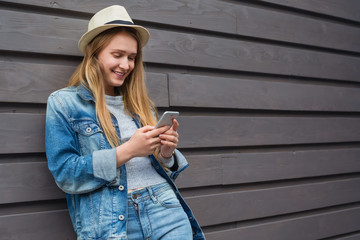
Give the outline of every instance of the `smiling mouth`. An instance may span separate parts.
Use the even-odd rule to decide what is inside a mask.
[[[125,73],[114,71],[113,71],[116,75],[117,76],[121,78],[125,76]]]

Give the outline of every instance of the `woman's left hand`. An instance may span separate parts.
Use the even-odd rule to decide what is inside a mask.
[[[173,119],[173,126],[168,130],[160,135],[159,137],[161,140],[161,148],[160,155],[164,158],[171,158],[176,147],[177,147],[178,143],[179,133],[178,135],[177,130],[179,126],[179,124],[176,119]]]

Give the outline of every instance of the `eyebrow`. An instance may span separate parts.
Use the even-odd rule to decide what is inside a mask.
[[[111,52],[116,52],[125,53],[129,53],[129,55],[137,55],[137,52],[130,52],[130,53],[124,50],[116,49],[111,49]]]

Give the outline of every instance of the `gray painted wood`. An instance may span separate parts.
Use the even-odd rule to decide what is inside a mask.
[[[60,65],[37,63],[5,61],[0,61],[0,101],[5,102],[17,102],[46,103],[47,99],[51,92],[64,87],[67,85],[69,79],[77,66]],[[169,107],[168,92],[168,85],[167,76],[164,74],[147,72],[146,76],[149,95],[158,107]]]
[[[211,194],[207,191],[205,195],[186,198],[187,201],[201,225],[208,226],[219,224],[226,222],[236,222],[240,221],[267,217],[305,211],[326,207],[356,202],[360,201],[360,191],[357,190],[360,183],[360,178],[352,178],[343,180],[333,180],[290,185],[286,184],[281,186],[257,188],[251,187],[242,189],[230,188],[229,190],[215,191]]]
[[[359,207],[353,207],[332,211],[328,211],[316,214],[311,214],[307,216],[302,216],[290,217],[283,219],[280,218],[266,222],[261,222],[255,225],[247,225],[227,230],[217,231],[206,233],[206,237],[210,240],[227,239],[236,239],[240,236],[245,239],[262,240],[265,238],[271,240],[285,240],[289,239],[300,240],[306,240],[317,239],[345,233],[355,231],[359,228],[359,221],[356,220],[360,217],[360,211]],[[4,218],[0,216],[0,228],[2,233],[0,239],[22,239],[24,236],[27,239],[38,239],[44,236],[44,240],[50,238],[55,240],[76,239],[69,224],[64,224],[64,220],[69,217],[66,211],[55,211],[53,212],[44,212],[36,214],[23,214]],[[354,238],[348,237],[339,239],[343,240],[357,239],[355,234]],[[34,229],[38,229],[35,233]],[[309,231],[304,231],[305,228]]]
[[[359,178],[321,182],[316,182],[305,184],[292,185],[259,189],[246,189],[237,191],[209,194],[202,196],[184,197],[203,226],[219,224],[228,221],[240,221],[244,220],[284,214],[289,213],[314,209],[321,207],[331,206],[355,202],[359,201],[360,193],[356,191],[357,187],[360,182]],[[228,199],[227,204],[223,205],[224,199]],[[217,206],[215,209],[213,206]]]
[[[179,117],[180,126],[179,131],[182,141],[179,146],[184,148],[207,147],[235,147],[244,146],[290,144],[321,143],[352,142],[360,141],[360,123],[358,118],[336,117],[246,117],[224,116],[194,116],[184,117]]]
[[[186,34],[149,28],[152,37],[144,51],[144,60],[148,62],[166,64],[182,65],[196,67],[255,72],[262,73],[334,79],[341,80],[358,81],[360,60],[356,57],[300,49],[245,41],[206,36],[195,34]],[[0,34],[0,49],[15,51],[38,52],[81,56],[77,47],[77,40],[81,37],[81,29],[86,29],[86,21],[59,17],[54,18],[50,16],[26,13],[27,14],[1,10],[0,19],[5,24]],[[33,26],[41,26],[44,22],[48,24],[47,27],[32,28],[28,26],[27,22],[33,22]],[[50,28],[52,34],[49,36]]]
[[[251,183],[315,177],[344,174],[349,173],[355,173],[360,171],[359,157],[360,149],[349,149],[307,150],[297,150],[285,152],[262,152],[231,154],[195,155],[186,155],[191,167],[180,175],[176,182],[179,188],[188,188],[210,186]],[[65,195],[56,185],[53,178],[47,168],[46,159],[39,158],[37,162],[22,162],[11,163],[10,158],[7,162],[0,165],[0,204],[19,202],[48,200],[53,199],[62,199]]]
[[[0,240],[15,240],[19,239],[36,240],[43,239],[66,240],[72,240],[76,239],[71,223],[69,215],[67,210],[56,210],[58,211],[38,212],[28,213],[12,215],[8,216],[0,216],[0,233],[1,231]]]
[[[245,36],[262,38],[287,42],[297,43],[343,50],[359,52],[360,47],[356,40],[360,38],[360,33],[357,28],[323,20],[310,18],[303,16],[297,16],[292,13],[276,12],[272,10],[240,5],[236,5],[222,1],[206,0],[197,1],[196,4],[189,0],[180,2],[167,0],[151,1],[144,2],[144,1],[135,0],[121,3],[126,7],[135,21],[139,20],[143,21],[164,23],[176,26],[186,27],[192,29],[205,29],[211,31],[221,32]],[[14,2],[24,4],[30,4],[38,6],[93,14],[99,10],[112,4],[120,4],[116,1],[92,1],[82,2],[64,1],[51,4],[40,0],[27,1],[21,0],[15,0]],[[336,10],[344,8],[342,4],[337,6]]]
[[[294,0],[290,1],[284,0],[260,0],[260,2],[268,2],[273,4],[277,4],[298,9],[309,11],[315,13],[319,13],[350,20],[360,22],[360,14],[358,10],[360,7],[359,1],[355,0],[346,0],[342,1],[332,0]]]
[[[360,234],[351,234],[353,235],[349,235],[344,237],[337,238],[337,240],[355,240],[360,239]]]
[[[30,162],[28,163],[14,163],[0,164],[0,193],[1,191],[0,200],[0,204],[9,203],[45,200],[65,198],[65,194],[57,187],[51,174],[47,167],[47,162]]]
[[[274,81],[264,81],[218,77],[205,76],[185,74],[169,74],[170,106],[198,107],[213,107],[222,108],[245,109],[289,110],[312,111],[360,111],[360,88],[355,88],[308,84],[304,80],[304,84],[294,83],[287,81],[278,82]]]
[[[238,184],[273,181],[334,175],[360,172],[359,156],[360,149],[355,149],[337,149],[315,150],[298,150],[278,152],[262,152],[227,154],[197,155],[186,156],[190,164],[190,168],[180,175],[176,181],[178,186],[182,188],[187,188],[205,186],[219,185]]]
[[[134,19],[147,26],[152,35],[144,57],[152,70],[147,76],[150,94],[162,111],[172,108],[181,110],[180,144],[192,166],[177,180],[183,194],[205,229],[208,239],[265,239],[274,240],[335,238],[340,235],[354,240],[360,230],[359,191],[359,146],[360,139],[358,86],[360,69],[359,46],[359,26],[350,22],[359,22],[358,2],[354,0],[337,1],[333,0],[258,1],[254,2],[213,0],[149,1],[134,0],[123,2]],[[0,57],[0,180],[0,239],[75,239],[65,204],[64,195],[56,186],[47,169],[43,143],[45,102],[49,93],[65,84],[81,55],[77,48],[77,40],[86,29],[87,17],[98,10],[117,1],[68,1],[15,0],[0,2]]]
[[[347,26],[341,23],[337,23],[318,18],[316,19],[305,16],[297,15],[291,12],[281,12],[273,10],[250,7],[240,6],[235,8],[237,19],[237,31],[239,35],[264,38],[274,40],[308,45],[354,52],[359,52],[360,48],[357,39],[360,39],[360,31],[357,27]],[[339,6],[334,12],[342,8],[342,5],[347,1],[343,1],[340,3],[335,3]],[[311,5],[310,9],[313,10],[313,6],[320,1],[312,1],[315,3]],[[290,6],[295,1],[287,1]],[[303,3],[307,1],[297,1],[297,3]],[[329,5],[327,0],[325,5]],[[275,1],[268,1],[273,3]],[[324,5],[324,2],[320,4]]]
[[[13,2],[24,4],[29,4],[44,7],[48,7],[73,11],[93,14],[101,9],[114,4],[119,4],[124,5],[135,22],[138,20],[162,23],[191,28],[197,28],[223,32],[236,33],[236,17],[233,8],[233,4],[227,4],[226,2],[209,0],[200,0],[195,3],[190,0],[185,0],[181,1],[171,0],[145,1],[140,0],[124,1],[120,2],[115,0],[103,1],[99,1],[93,0],[85,2],[77,1],[77,2],[66,0],[52,4],[39,0],[23,1],[25,0],[14,0]]]
[[[0,151],[2,154],[9,153],[15,153],[44,152],[45,146],[45,136],[44,132],[45,128],[45,116],[42,114],[24,114],[20,113],[16,114],[10,113],[0,113]]]
[[[230,239],[273,240],[309,240],[320,239],[328,237],[356,231],[360,228],[360,207],[354,207],[352,208],[347,208],[339,210],[303,215],[292,217],[280,218],[273,221],[262,221],[253,225],[245,225],[233,228],[233,229],[212,232],[207,234],[207,240]]]
[[[219,147],[231,147],[265,145],[280,145],[314,143],[327,143],[354,142],[360,140],[360,123],[358,118],[346,117],[256,117],[213,116],[182,116],[178,118],[181,125],[179,132],[181,137],[180,148]],[[0,152],[5,153],[15,153],[44,152],[44,132],[45,116],[42,114],[22,114],[0,113]]]

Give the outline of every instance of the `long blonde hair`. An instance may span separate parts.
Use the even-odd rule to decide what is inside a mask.
[[[100,124],[108,141],[112,147],[120,146],[120,140],[112,123],[111,115],[106,105],[105,99],[104,76],[102,63],[98,59],[98,55],[102,49],[108,45],[115,35],[121,32],[125,32],[131,35],[138,42],[137,47],[137,54],[135,60],[135,65],[133,70],[126,79],[121,87],[117,90],[121,91],[124,101],[125,112],[131,115],[139,116],[138,117],[142,126],[149,125],[155,125],[156,123],[157,112],[155,106],[148,96],[144,79],[144,71],[142,57],[142,50],[139,44],[139,38],[135,29],[123,27],[118,27],[107,30],[97,36],[87,45],[84,58],[71,77],[68,86],[77,86],[82,84],[92,93],[95,100],[95,105],[98,123]]]

